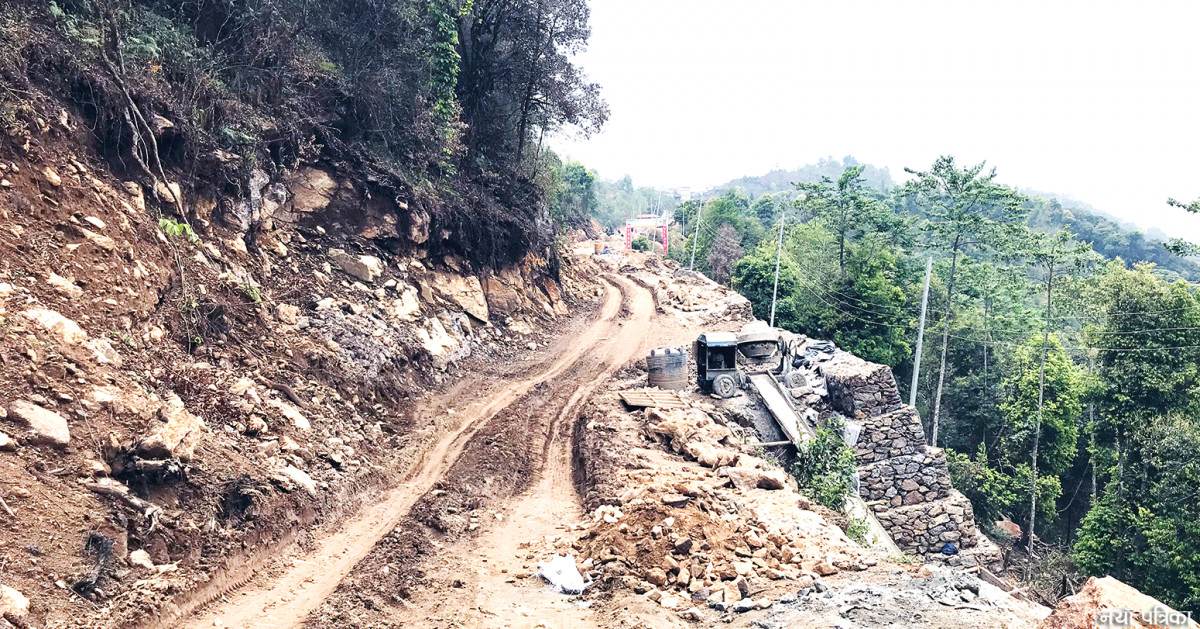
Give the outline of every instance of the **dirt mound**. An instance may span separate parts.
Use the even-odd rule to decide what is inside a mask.
[[[780,468],[745,451],[738,427],[731,425],[708,401],[693,399],[685,409],[626,412],[615,400],[615,391],[629,385],[629,380],[613,382],[577,430],[577,459],[593,460],[588,472],[602,474],[606,480],[582,487],[593,508],[589,518],[577,526],[576,541],[557,540],[553,550],[578,552],[582,570],[605,592],[617,587],[632,590],[687,618],[704,616],[716,611],[764,608],[804,587],[812,588],[818,579],[845,570],[862,570],[878,561],[820,515]]]

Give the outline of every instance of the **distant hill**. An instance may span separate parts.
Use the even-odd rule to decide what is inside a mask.
[[[1191,281],[1200,281],[1200,261],[1176,256],[1165,249],[1166,234],[1156,229],[1146,231],[1098,210],[1087,203],[1066,195],[1022,189],[1023,193],[1034,199],[1029,225],[1042,232],[1064,227],[1077,234],[1080,239],[1091,243],[1097,252],[1109,258],[1121,258],[1130,266],[1141,260],[1154,263],[1171,278],[1178,277]],[[731,188],[740,188],[753,200],[764,194],[781,195],[785,200],[794,194],[793,184],[819,181],[823,176],[835,181],[847,167],[861,164],[850,155],[840,160],[831,157],[793,170],[776,169],[759,176],[743,176],[716,187],[704,194],[705,198],[714,197]],[[864,178],[870,186],[885,192],[896,186],[887,167],[881,168],[867,164],[863,172]]]
[[[793,170],[776,169],[759,176],[744,176],[715,187],[703,197],[716,196],[730,188],[741,188],[752,200],[764,194],[790,193],[794,191],[794,183],[812,183],[820,181],[823,176],[835,181],[849,167],[861,164],[851,156],[847,156],[839,160],[831,157],[821,159],[815,164],[809,164]],[[867,184],[884,192],[895,186],[887,167],[881,168],[867,164],[862,175]]]

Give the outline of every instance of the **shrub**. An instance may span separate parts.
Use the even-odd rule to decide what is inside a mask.
[[[650,251],[652,247],[650,240],[645,235],[639,235],[632,240],[631,245],[634,250],[643,251]]]
[[[815,439],[801,446],[792,472],[802,492],[814,501],[827,507],[839,511],[844,509],[846,497],[854,488],[854,481],[857,474],[857,467],[853,450],[841,439],[842,423],[832,419],[829,424],[819,430]]]

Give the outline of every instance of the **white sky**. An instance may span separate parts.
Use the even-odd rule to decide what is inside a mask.
[[[613,113],[603,132],[589,139],[556,138],[555,149],[596,169],[607,179],[630,174],[638,185],[705,189],[743,175],[759,175],[775,167],[794,168],[826,156],[845,157],[890,168],[894,180],[904,180],[904,166],[926,169],[939,154],[953,154],[966,163],[987,160],[1010,185],[1072,195],[1120,218],[1200,240],[1200,218],[1164,205],[1167,197],[1190,200],[1200,196],[1200,2],[995,2],[744,0],[591,0],[593,38],[578,62],[601,87]]]

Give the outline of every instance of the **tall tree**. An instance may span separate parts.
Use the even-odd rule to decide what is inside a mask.
[[[827,225],[836,238],[839,273],[845,274],[847,245],[857,237],[874,229],[883,213],[878,192],[868,188],[862,175],[864,165],[848,167],[835,182],[825,176],[817,183],[800,183],[795,186],[804,196],[804,205]]]
[[[1029,491],[1030,505],[1026,545],[1030,547],[1036,520],[1037,480],[1042,429],[1045,419],[1046,367],[1053,324],[1053,292],[1055,278],[1073,270],[1079,271],[1092,256],[1091,248],[1087,244],[1075,242],[1073,234],[1066,230],[1061,230],[1054,234],[1030,233],[1029,254],[1033,267],[1040,272],[1045,296],[1045,314],[1042,344],[1039,359],[1039,374],[1036,416],[1032,447],[1032,477]],[[1069,462],[1065,455],[1073,454],[1077,430],[1064,430],[1068,426],[1074,428],[1079,412],[1079,398],[1082,394],[1082,386],[1077,374],[1067,371],[1064,376],[1074,376],[1064,392],[1057,391],[1052,405],[1054,426],[1059,433],[1066,433],[1071,438],[1059,446],[1069,451],[1061,452],[1056,447],[1052,470],[1059,474]]]
[[[946,363],[955,308],[955,276],[960,257],[965,253],[981,254],[994,252],[1005,253],[1012,251],[1025,229],[1024,222],[1027,212],[1023,205],[1023,196],[1011,189],[995,182],[995,169],[984,172],[984,162],[972,167],[960,168],[951,155],[938,158],[928,172],[905,169],[916,177],[906,184],[905,193],[915,201],[925,215],[928,234],[935,246],[950,255],[951,262],[946,285],[946,305],[942,323],[943,328],[937,384],[931,421],[931,443],[937,445],[942,396],[946,372]]]

